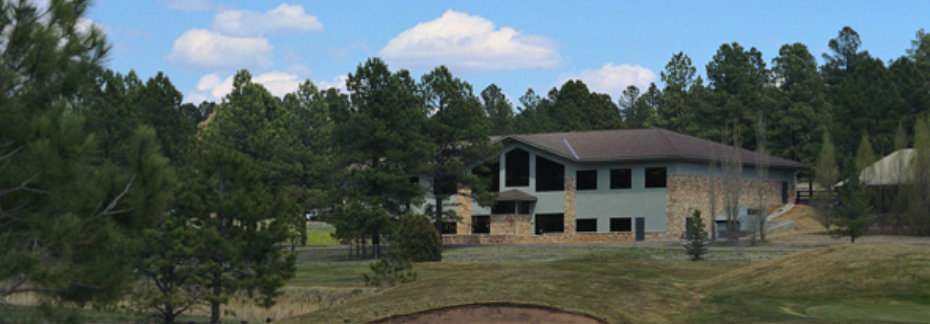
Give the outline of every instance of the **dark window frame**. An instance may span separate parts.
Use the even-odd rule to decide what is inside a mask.
[[[564,213],[554,213],[552,214],[536,214],[535,231],[537,235],[541,234],[550,233],[564,233]]]
[[[536,192],[557,191],[564,191],[565,173],[565,165],[538,155],[536,155],[535,163],[536,173]]]
[[[491,214],[517,214],[517,203],[514,201],[498,201],[493,205],[491,209],[492,209]]]
[[[524,187],[529,186],[530,170],[530,153],[527,151],[519,148],[515,148],[505,153],[505,187]],[[517,165],[519,164],[523,164],[523,154],[525,154],[525,165]]]
[[[598,172],[597,168],[592,170],[576,170],[576,190],[580,191],[585,190],[597,190],[598,182]]]
[[[616,168],[610,170],[610,189],[632,189],[632,168]]]
[[[441,229],[440,234],[457,234],[457,222],[453,221],[447,221],[441,223]]]
[[[490,215],[476,215],[472,217],[472,234],[490,234]]]
[[[633,232],[633,218],[627,217],[616,217],[614,218],[610,218],[610,232]]]
[[[655,167],[653,168],[645,168],[644,173],[644,182],[645,188],[667,188],[667,167]],[[661,173],[661,178],[657,177]]]
[[[576,232],[597,232],[597,219],[576,219]]]

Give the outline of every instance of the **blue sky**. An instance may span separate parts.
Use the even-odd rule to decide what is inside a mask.
[[[904,54],[920,28],[930,29],[930,1],[514,1],[333,1],[115,0],[97,0],[86,17],[103,27],[113,46],[107,66],[122,73],[134,70],[145,79],[163,70],[188,101],[217,100],[227,93],[235,70],[246,68],[252,72],[253,80],[265,84],[276,96],[293,90],[300,81],[310,79],[320,87],[341,86],[343,78],[368,57],[383,57],[393,70],[406,68],[418,77],[440,64],[447,65],[455,75],[471,83],[477,93],[493,82],[514,100],[530,88],[541,94],[569,79],[580,78],[596,91],[610,94],[615,100],[627,85],[647,86],[651,82],[659,83],[659,74],[673,54],[682,51],[690,57],[701,75],[720,44],[736,41],[746,48],[758,47],[769,65],[782,44],[801,42],[817,57],[828,50],[827,43],[845,25],[853,27],[861,36],[863,49],[887,62]]]

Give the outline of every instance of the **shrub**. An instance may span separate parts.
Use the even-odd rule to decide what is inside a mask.
[[[383,258],[376,262],[371,263],[370,267],[373,273],[371,275],[367,274],[362,274],[367,286],[379,287],[385,284],[392,287],[398,283],[404,283],[411,282],[416,280],[416,273],[412,271],[412,262],[396,249],[392,247],[388,252],[387,257]]]
[[[414,262],[431,261],[440,261],[442,245],[439,232],[427,216],[408,212],[401,217],[395,237],[394,243],[402,255]]]

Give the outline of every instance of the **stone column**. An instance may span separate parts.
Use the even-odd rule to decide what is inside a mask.
[[[456,212],[458,219],[456,226],[456,234],[472,234],[472,203],[470,193],[470,189],[465,187],[460,187],[456,196],[457,201]]]
[[[564,233],[569,234],[576,234],[576,178],[570,177],[566,177],[564,183]]]

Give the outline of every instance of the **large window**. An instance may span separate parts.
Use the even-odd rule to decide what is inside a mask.
[[[564,165],[539,156],[536,156],[536,191],[559,191],[564,190]]]
[[[529,152],[519,149],[514,149],[506,153],[505,179],[505,183],[507,187],[519,186],[529,186]]]
[[[513,201],[499,201],[492,206],[492,214],[516,214],[516,203]]]
[[[496,158],[494,161],[487,163],[482,166],[477,167],[473,168],[472,173],[481,177],[485,179],[489,185],[490,192],[499,192],[500,184],[499,170],[500,168],[499,162]]]
[[[485,215],[483,216],[472,216],[472,234],[490,234],[490,216]]]
[[[627,189],[631,188],[632,180],[632,174],[631,169],[627,168],[623,169],[612,169],[610,173],[610,189]]]
[[[536,234],[553,233],[560,233],[564,231],[564,214],[558,213],[560,214],[536,214]]]
[[[576,232],[597,232],[597,219],[576,219]]]
[[[457,234],[457,228],[455,220],[450,222],[442,222],[441,227],[441,234]]]
[[[579,170],[576,172],[577,190],[597,190],[597,170]]]
[[[645,168],[645,188],[666,188],[666,176],[667,170],[664,166],[660,168]]]
[[[632,218],[610,218],[610,232],[628,232],[632,231]]]

